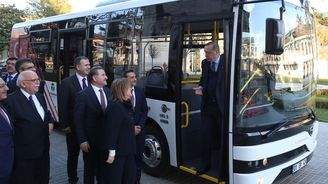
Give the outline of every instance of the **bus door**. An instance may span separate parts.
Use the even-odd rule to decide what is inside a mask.
[[[86,32],[84,28],[81,28],[77,29],[70,29],[60,30],[58,36],[58,42],[59,40],[58,48],[58,52],[57,59],[59,62],[59,82],[64,79],[64,78],[74,74],[74,59],[79,56],[85,56],[86,52],[86,40],[85,38]]]
[[[180,128],[181,142],[181,156],[180,154],[181,162],[180,169],[195,174],[201,163],[201,156],[203,147],[202,144],[202,133],[201,110],[201,96],[195,94],[195,90],[193,88],[198,87],[202,71],[201,64],[203,59],[205,59],[204,49],[203,49],[206,43],[213,41],[219,43],[221,54],[223,54],[224,48],[224,34],[222,30],[222,20],[216,20],[214,21],[208,21],[185,23],[183,25],[183,43],[181,63],[181,70],[180,91],[181,95],[180,102],[180,120],[181,124]],[[211,168],[204,174],[200,176],[217,183],[223,181],[218,178],[225,178],[218,175],[220,174],[223,167],[220,160],[219,145],[220,140],[219,127],[214,127],[212,132],[207,132],[212,135],[212,142],[207,144],[211,144]]]

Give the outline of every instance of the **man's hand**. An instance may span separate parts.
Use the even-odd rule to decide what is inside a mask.
[[[137,125],[134,126],[135,134],[136,135],[138,135],[141,131],[141,126]]]
[[[85,152],[88,152],[90,148],[89,144],[87,143],[89,142],[84,142],[80,144],[80,149]]]
[[[70,133],[71,132],[71,128],[69,126],[67,127],[62,129],[62,131],[66,134]]]
[[[52,133],[54,126],[54,124],[52,123],[50,123],[48,124],[49,134]]]
[[[202,91],[202,87],[201,86],[193,88],[195,90],[195,94],[198,95],[203,95]]]
[[[112,164],[114,161],[115,156],[110,156],[108,153],[108,157],[106,161],[108,164]]]

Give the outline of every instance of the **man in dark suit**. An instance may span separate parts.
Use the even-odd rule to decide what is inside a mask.
[[[75,132],[73,124],[74,122],[74,114],[75,98],[77,93],[88,86],[87,78],[90,68],[90,63],[87,57],[81,56],[75,58],[74,62],[76,73],[73,75],[63,80],[60,86],[58,98],[59,121],[63,130],[66,134],[67,151],[68,153],[67,164],[68,182],[71,184],[77,183],[78,180],[77,173],[78,156],[79,156],[80,149]]]
[[[7,98],[7,94],[8,88],[4,80],[0,78],[0,183],[3,184],[7,184],[9,183],[9,179],[13,166],[14,156],[14,152],[13,131],[13,125],[11,120],[9,117],[9,115],[3,106],[1,102]]]
[[[145,122],[147,117],[148,109],[144,91],[143,89],[136,86],[137,79],[136,76],[135,72],[133,70],[129,70],[125,72],[124,71],[124,76],[130,81],[132,89],[132,94],[131,101],[134,111],[135,130],[136,140],[136,155],[135,157],[137,169],[136,178],[136,184],[140,184],[141,172],[141,167],[144,148],[145,139],[144,130]]]
[[[225,89],[225,67],[224,56],[220,54],[218,43],[210,42],[205,45],[204,50],[206,59],[202,61],[202,73],[199,85],[200,87],[194,88],[197,95],[202,95],[201,108],[201,112],[202,128],[201,132],[202,138],[202,148],[201,163],[196,173],[200,175],[207,171],[210,167],[211,161],[211,154],[212,140],[217,139],[217,136],[222,129],[222,117],[224,109]],[[219,143],[219,148],[223,143]],[[218,140],[220,142],[223,140]]]
[[[32,71],[24,71],[17,77],[17,83],[20,89],[9,95],[4,104],[5,107],[8,111],[13,120],[14,128],[15,132],[14,137],[15,156],[13,172],[13,184],[34,184],[38,183],[47,184],[49,181],[49,172],[50,168],[49,159],[49,134],[52,130],[54,121],[47,107],[44,97],[38,91],[40,81],[38,75]]]
[[[17,79],[17,72],[15,68],[15,63],[16,65],[17,58],[11,57],[6,60],[6,68],[7,74],[3,76],[2,75],[3,80],[7,83],[14,79]]]
[[[100,148],[100,139],[101,127],[103,123],[104,119],[104,115],[106,108],[108,104],[109,94],[109,89],[106,87],[107,83],[107,77],[104,70],[101,66],[96,66],[90,69],[88,76],[88,80],[90,84],[87,88],[83,90],[76,96],[76,100],[74,110],[74,122],[77,139],[80,148],[83,152],[84,168],[84,184],[93,184],[96,176],[98,183],[103,183],[101,176],[101,162],[105,160],[103,157],[103,153]]]
[[[19,74],[20,73],[24,71],[29,70],[36,72],[36,70],[35,66],[33,62],[30,58],[21,58],[23,59],[18,59],[15,64],[15,70],[18,71],[18,72],[15,79],[14,77],[11,81],[7,82],[7,85],[9,89],[8,94],[9,94],[19,89],[19,88],[16,83],[17,83],[17,77]],[[43,94],[44,90],[45,81],[40,81],[39,90],[38,92],[42,94]]]

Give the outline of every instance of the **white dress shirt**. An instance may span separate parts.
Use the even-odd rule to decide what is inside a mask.
[[[37,109],[38,113],[42,119],[43,121],[44,119],[45,112],[44,110],[37,98],[34,94],[32,95],[31,95],[22,89],[20,89],[21,91],[28,100],[29,100],[29,97],[32,96],[33,101]]]
[[[77,73],[76,74],[76,75],[78,79],[79,83],[81,87],[82,90],[83,88],[83,80],[82,82],[83,78],[87,79],[85,81],[87,87],[88,85],[87,77],[85,77],[87,76],[83,77]]]

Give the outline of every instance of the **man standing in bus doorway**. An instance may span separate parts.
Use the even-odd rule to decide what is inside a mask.
[[[45,184],[49,183],[50,160],[49,157],[49,135],[53,128],[54,121],[47,107],[44,97],[38,91],[40,81],[38,75],[32,71],[25,71],[20,73],[17,79],[17,83],[20,89],[12,93],[4,102],[4,106],[8,111],[12,118],[14,127],[14,155],[15,155],[12,179],[14,184]]]
[[[202,127],[201,125],[202,148],[201,163],[197,170],[197,174],[199,175],[203,174],[210,169],[211,165],[211,147],[215,147],[212,144],[214,139],[218,139],[218,133],[222,134],[222,119],[225,94],[225,69],[224,56],[220,54],[220,50],[218,44],[213,42],[210,42],[205,45],[204,50],[206,59],[202,60],[202,72],[199,87],[194,88],[196,95],[202,95],[201,106],[201,113]],[[217,140],[220,142],[218,146],[219,148],[219,152],[222,152],[222,140]]]
[[[9,117],[9,114],[3,106],[1,102],[7,98],[7,94],[8,88],[4,80],[0,78],[0,183],[3,184],[8,184],[9,182],[10,175],[13,167],[14,157],[14,147],[13,132],[14,134],[12,121]]]
[[[84,168],[84,184],[94,184],[95,176],[98,184],[103,184],[102,172],[101,168],[103,164],[103,162],[107,159],[103,156],[103,152],[100,147],[102,141],[100,136],[102,127],[104,122],[105,115],[105,111],[108,104],[109,94],[109,89],[106,87],[107,83],[107,77],[104,70],[101,66],[93,66],[88,75],[88,80],[90,84],[86,89],[77,94],[76,99],[74,110],[74,123],[78,141],[80,148],[83,152]]]
[[[68,156],[67,159],[67,167],[68,181],[70,184],[74,184],[78,182],[77,172],[78,158],[80,151],[80,147],[77,141],[77,137],[75,133],[74,126],[72,126],[74,122],[74,114],[75,98],[79,92],[83,89],[87,88],[88,85],[87,78],[90,68],[90,63],[88,58],[84,56],[80,56],[74,59],[74,64],[76,72],[74,75],[68,77],[63,80],[60,86],[58,98],[59,121],[63,131],[66,133],[66,140]]]
[[[18,58],[11,57],[6,60],[6,68],[7,74],[2,77],[3,79],[6,83],[10,82],[10,81],[15,79],[16,80],[18,75],[17,74],[17,70],[16,72],[15,66],[17,59]]]
[[[134,110],[134,120],[135,124],[134,126],[135,130],[136,142],[136,153],[135,157],[137,170],[136,175],[136,180],[135,184],[140,184],[141,174],[141,167],[143,154],[145,139],[144,130],[145,122],[147,117],[148,109],[147,102],[145,96],[144,90],[143,89],[136,86],[137,80],[134,70],[129,70],[124,72],[124,76],[130,81],[132,89],[131,93],[132,95],[131,100],[132,106]]]

